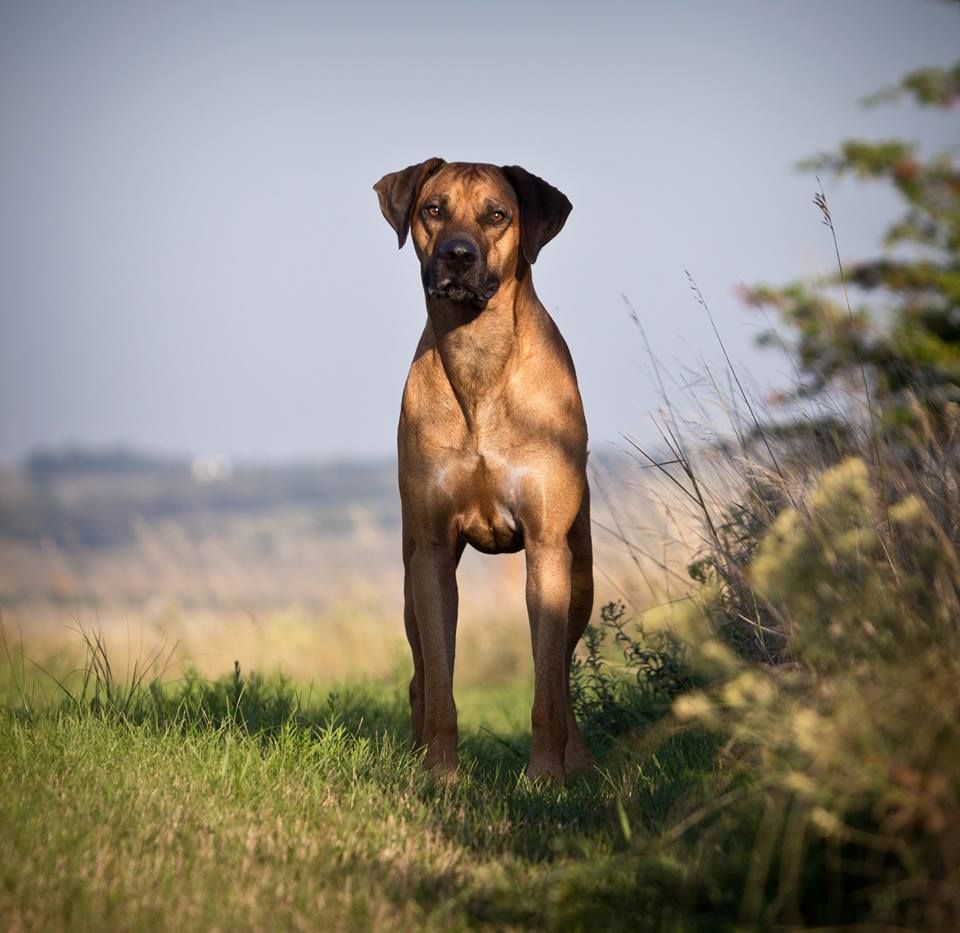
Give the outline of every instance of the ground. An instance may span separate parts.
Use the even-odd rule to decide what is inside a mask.
[[[423,771],[407,749],[407,717],[400,684],[370,684],[310,697],[290,683],[245,681],[242,674],[213,687],[173,688],[178,699],[122,715],[96,706],[3,715],[0,723],[0,830],[7,844],[0,848],[0,913],[7,929],[129,930],[150,929],[526,929],[642,926],[636,916],[615,913],[583,893],[584,873],[655,840],[676,821],[676,804],[694,801],[705,773],[715,767],[712,744],[704,737],[677,735],[651,754],[609,745],[599,751],[600,769],[563,787],[528,784],[522,773],[528,746],[529,682],[525,678],[462,691],[460,699],[464,764],[456,783],[439,783]],[[659,929],[664,918],[651,902],[645,925]]]

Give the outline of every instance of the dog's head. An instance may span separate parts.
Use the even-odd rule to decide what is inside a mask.
[[[447,163],[437,157],[384,176],[374,187],[384,216],[397,233],[400,248],[411,231],[421,267],[422,280],[428,298],[443,298],[482,307],[494,297],[507,277],[521,278],[547,242],[559,233],[573,205],[559,190],[519,166],[497,166],[474,163]]]

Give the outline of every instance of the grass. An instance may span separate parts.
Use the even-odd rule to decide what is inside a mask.
[[[371,929],[566,928],[591,925],[591,913],[583,913],[583,869],[635,850],[658,850],[680,807],[702,800],[704,776],[715,765],[716,740],[697,730],[682,729],[649,752],[607,743],[598,773],[563,788],[530,785],[521,773],[529,746],[527,681],[470,689],[461,700],[464,767],[456,784],[439,783],[419,768],[407,749],[407,713],[400,686],[368,685],[305,698],[289,682],[235,674],[213,683],[196,678],[164,687],[154,684],[108,693],[104,679],[58,704],[5,710],[0,722],[0,905],[6,929]],[[610,911],[605,926],[637,928],[637,921]],[[644,707],[652,721],[667,710],[648,696]],[[653,857],[671,877],[670,847]]]

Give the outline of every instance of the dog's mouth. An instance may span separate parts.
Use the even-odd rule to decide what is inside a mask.
[[[488,279],[481,287],[475,286],[449,277],[445,277],[433,283],[427,285],[426,289],[428,297],[438,297],[457,302],[467,302],[479,305],[484,305],[494,297],[500,286],[500,281],[495,278]]]

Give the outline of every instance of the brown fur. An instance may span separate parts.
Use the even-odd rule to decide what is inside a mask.
[[[560,192],[520,168],[431,160],[384,177],[376,186],[384,214],[403,244],[409,229],[427,281],[446,244],[459,237],[475,245],[487,281],[500,283],[490,300],[452,300],[442,294],[427,294],[427,320],[403,393],[398,439],[405,575],[405,623],[415,665],[410,691],[414,747],[426,747],[426,765],[451,771],[457,764],[457,718],[452,689],[458,597],[455,567],[466,543],[488,554],[526,549],[527,595],[536,676],[529,776],[563,779],[567,772],[592,766],[574,716],[569,695],[570,658],[591,614],[593,590],[589,494],[586,477],[587,430],[573,364],[563,337],[535,294],[530,267],[542,246],[561,229],[571,206]],[[497,208],[508,215],[498,224]]]

